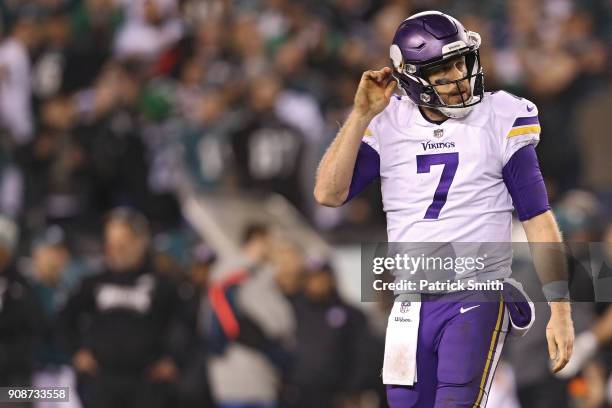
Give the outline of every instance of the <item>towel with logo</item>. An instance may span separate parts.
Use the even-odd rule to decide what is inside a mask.
[[[399,296],[394,303],[392,310],[389,316],[386,334],[384,359],[382,376],[384,384],[403,385],[412,386],[417,380],[417,361],[416,356],[421,303],[420,301],[409,301],[409,297]]]

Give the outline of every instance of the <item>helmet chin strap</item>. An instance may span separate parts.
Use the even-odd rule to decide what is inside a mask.
[[[462,118],[468,115],[472,110],[476,106],[474,105],[462,107],[439,107],[435,108],[444,115],[450,118]],[[473,95],[464,103],[469,104],[473,102],[475,97]],[[479,96],[475,98],[480,98]]]
[[[450,118],[462,118],[468,115],[474,107],[475,105],[472,106],[470,106],[458,108],[438,107],[439,108],[435,108],[444,115]]]

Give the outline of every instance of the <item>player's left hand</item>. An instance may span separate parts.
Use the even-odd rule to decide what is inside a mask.
[[[574,339],[574,331],[573,322],[571,316],[571,310],[569,302],[552,302],[550,306],[551,308],[551,317],[546,329],[546,335],[548,346],[549,355],[552,362],[552,371],[555,373],[562,369],[568,362],[572,354]]]

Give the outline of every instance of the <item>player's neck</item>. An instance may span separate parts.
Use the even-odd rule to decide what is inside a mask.
[[[419,106],[419,110],[420,110],[422,116],[428,121],[436,124],[440,124],[447,120],[449,118],[448,117],[442,114],[442,113],[435,109],[421,106]]]

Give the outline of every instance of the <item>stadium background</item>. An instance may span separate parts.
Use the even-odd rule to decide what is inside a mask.
[[[264,250],[283,294],[293,302],[295,295],[308,298],[297,310],[298,363],[283,376],[281,406],[325,406],[306,402],[306,395],[316,395],[341,407],[378,406],[376,387],[385,322],[385,305],[359,305],[359,242],[385,240],[379,190],[374,186],[340,210],[316,206],[311,194],[317,162],[347,114],[361,72],[388,65],[387,47],[400,20],[415,12],[434,8],[450,13],[484,38],[481,52],[487,90],[507,89],[538,104],[543,132],[538,152],[551,199],[566,239],[578,241],[612,241],[612,142],[607,121],[612,110],[612,79],[609,61],[612,41],[612,2],[603,0],[474,1],[292,0],[3,0],[0,4],[1,21],[0,54],[0,213],[18,225],[18,235],[3,227],[0,242],[7,248],[16,243],[12,259],[33,288],[48,286],[65,297],[77,290],[79,278],[103,268],[102,226],[105,215],[116,206],[128,206],[142,211],[151,222],[154,267],[180,284],[190,280],[193,266],[214,267],[215,274],[223,274],[242,252],[245,227],[258,239],[264,224],[271,230]],[[496,380],[497,397],[489,406],[553,407],[564,406],[599,407],[612,398],[612,384],[607,381],[611,366],[604,350],[580,377],[568,383],[547,375],[542,327],[539,335],[510,350]],[[67,373],[53,370],[71,360],[44,356],[33,346],[15,366],[0,357],[0,378],[11,378],[10,370],[47,374],[44,381],[66,381]],[[585,330],[606,307],[586,304],[577,320],[577,329]],[[49,284],[45,271],[72,283],[62,288]],[[369,332],[356,349],[348,339],[362,331]],[[5,330],[0,337],[6,353],[14,333]],[[50,322],[61,310],[61,303],[45,310]]]

